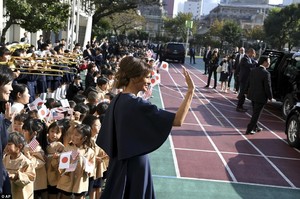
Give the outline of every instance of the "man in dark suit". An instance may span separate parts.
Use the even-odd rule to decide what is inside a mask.
[[[241,62],[241,60],[244,56],[245,55],[245,51],[244,47],[241,47],[235,57],[235,61],[232,70],[233,68],[234,82],[234,86],[235,92],[236,94],[239,90],[239,73],[240,69],[239,66]]]
[[[262,128],[258,127],[257,123],[265,104],[266,104],[268,100],[272,100],[272,95],[271,80],[270,73],[265,69],[269,67],[270,63],[270,58],[267,56],[262,56],[259,61],[259,66],[251,70],[249,78],[249,88],[247,98],[252,101],[252,107],[253,111],[252,116],[250,122],[247,127],[246,134],[254,134],[262,130]]]
[[[203,60],[205,64],[205,68],[204,72],[205,76],[208,72],[209,62],[211,59],[212,52],[211,51],[211,47],[209,46],[208,45],[204,53]]]
[[[37,46],[38,48],[36,49],[41,50],[42,50],[42,44],[44,43],[43,39],[43,35],[40,35],[39,38],[39,40],[37,40]]]
[[[191,65],[193,60],[193,64],[196,64],[195,59],[195,49],[192,45],[190,49],[189,48],[190,59],[190,63]]]
[[[240,88],[238,96],[238,101],[236,109],[236,111],[241,112],[245,112],[248,110],[244,108],[243,105],[245,101],[245,96],[247,92],[247,87],[249,78],[250,70],[257,66],[257,61],[253,59],[256,55],[256,53],[254,49],[252,48],[250,48],[241,60],[241,62],[239,66],[239,82]]]

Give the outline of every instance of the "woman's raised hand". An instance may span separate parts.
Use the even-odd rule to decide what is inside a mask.
[[[183,68],[183,73],[185,77],[186,82],[188,86],[188,91],[193,91],[195,90],[195,86],[193,81],[192,78],[191,78],[189,73],[184,66],[182,66]]]

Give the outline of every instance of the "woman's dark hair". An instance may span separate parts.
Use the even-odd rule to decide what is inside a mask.
[[[142,59],[136,58],[132,56],[127,56],[123,58],[122,58],[119,64],[119,69],[115,76],[115,83],[116,88],[122,88],[128,85],[131,78],[141,77],[145,77],[152,71],[152,67],[144,61]]]
[[[13,72],[9,67],[4,65],[0,65],[0,86],[3,86],[14,80],[14,77]]]
[[[82,137],[86,137],[85,142],[84,140],[83,145],[88,147],[92,147],[91,140],[91,127],[85,124],[79,124],[74,128],[76,129],[78,133],[82,135]]]
[[[11,132],[13,133],[9,133],[8,136],[8,142],[11,143],[16,144],[14,145],[19,146],[21,145],[20,149],[22,150],[26,144],[26,139],[25,141],[24,135],[18,132]]]
[[[27,85],[23,84],[13,84],[12,86],[13,90],[11,91],[10,96],[12,100],[12,101],[16,101],[17,99],[18,93],[22,94],[24,93],[26,89],[28,89]]]

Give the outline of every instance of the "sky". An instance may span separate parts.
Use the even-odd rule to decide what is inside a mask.
[[[283,0],[269,0],[269,4],[282,4],[283,2]]]

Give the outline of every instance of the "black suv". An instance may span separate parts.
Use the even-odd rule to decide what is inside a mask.
[[[176,60],[182,63],[186,62],[185,61],[185,48],[183,44],[181,43],[180,43],[169,42],[165,44],[161,47],[160,54],[160,61],[172,60]]]
[[[285,119],[290,111],[296,103],[296,102],[300,101],[300,54],[296,53],[292,53],[279,51],[269,50],[265,50],[263,54],[265,55],[269,55],[271,60],[270,66],[267,70],[270,72],[272,85],[273,98],[277,100],[282,102],[282,114]]]

